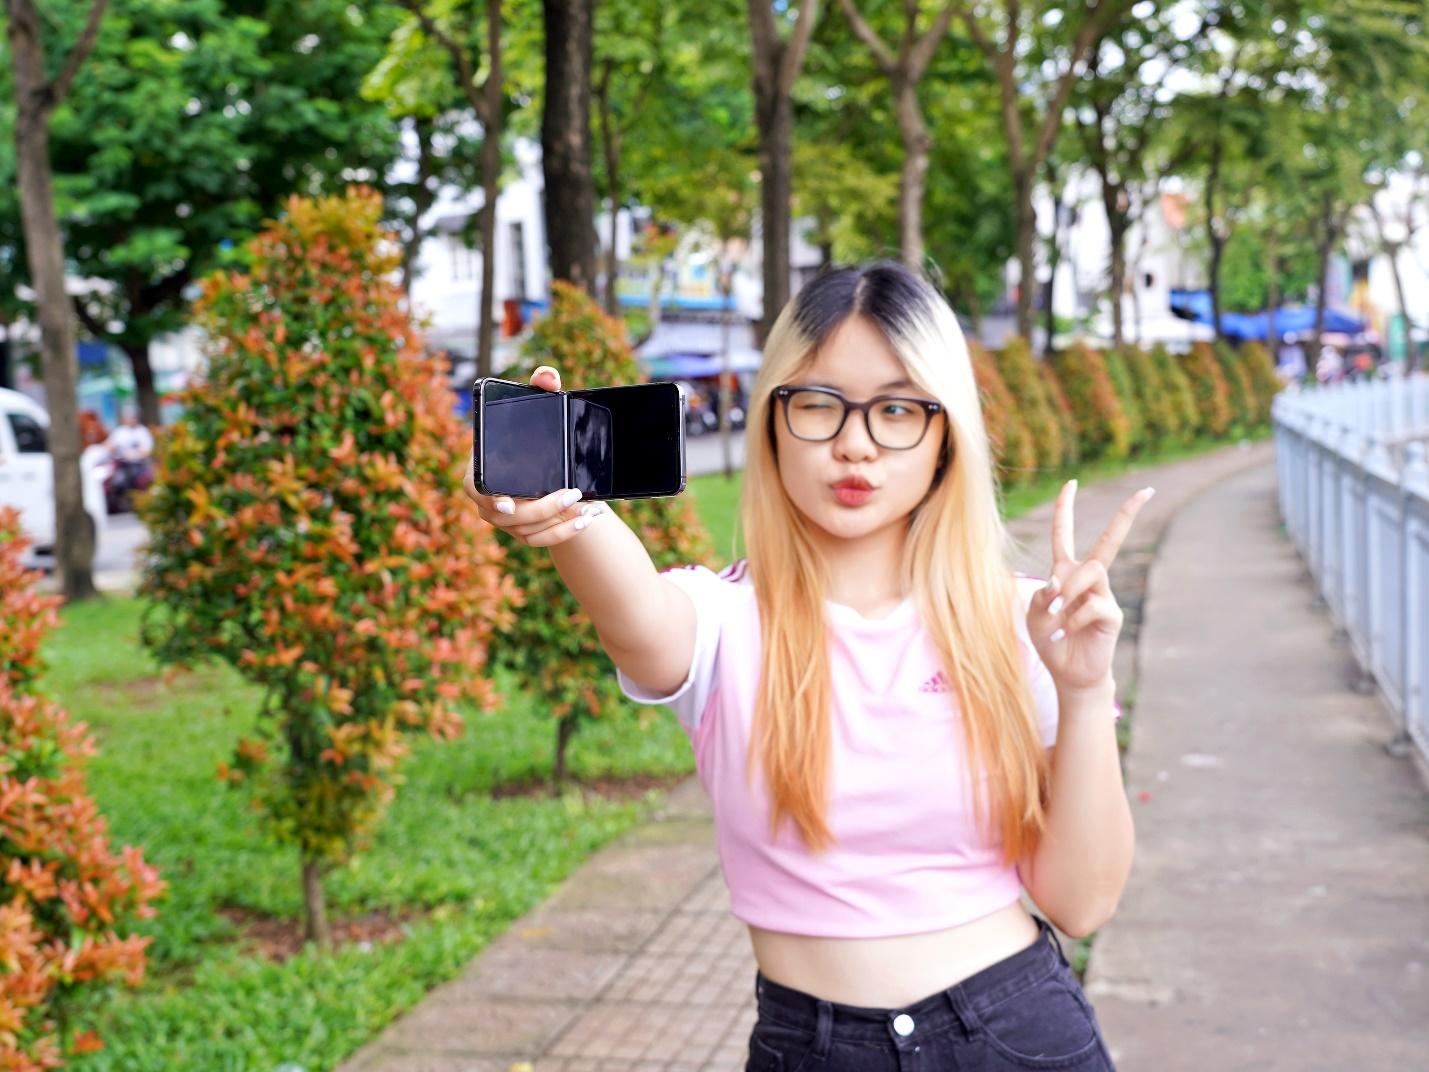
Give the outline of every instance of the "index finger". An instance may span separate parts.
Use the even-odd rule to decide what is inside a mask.
[[[1073,538],[1074,516],[1074,502],[1078,482],[1074,479],[1065,483],[1055,503],[1052,524],[1052,562],[1054,569],[1060,565],[1073,563],[1074,559],[1074,542]]]
[[[1136,516],[1145,504],[1155,493],[1154,488],[1147,487],[1141,490],[1124,502],[1097,541],[1089,557],[1098,560],[1109,570],[1126,537],[1130,530]]]

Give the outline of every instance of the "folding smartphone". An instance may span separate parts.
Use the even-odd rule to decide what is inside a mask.
[[[585,499],[623,499],[673,495],[685,490],[684,398],[675,383],[660,383],[553,392],[494,378],[481,378],[473,386],[474,481],[479,492],[535,498],[566,487],[580,488]]]

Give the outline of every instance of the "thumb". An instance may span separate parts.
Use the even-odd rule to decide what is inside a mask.
[[[559,372],[551,366],[541,365],[533,373],[530,381],[530,385],[550,391],[557,391],[561,389],[561,381]]]

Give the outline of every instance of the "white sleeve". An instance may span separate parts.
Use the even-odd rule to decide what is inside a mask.
[[[676,690],[664,696],[656,695],[642,688],[617,668],[617,679],[622,692],[637,703],[668,705],[686,730],[693,736],[714,685],[723,608],[727,605],[729,584],[704,566],[685,566],[666,570],[661,575],[688,593],[694,605],[696,616],[696,636],[691,664],[686,678]]]
[[[1020,600],[1016,615],[1016,626],[1023,648],[1038,726],[1044,746],[1050,748],[1056,744],[1059,718],[1059,705],[1055,682],[1032,643],[1026,627],[1026,613],[1032,597],[1046,583],[1046,579],[1019,575],[1017,581]],[[1119,703],[1114,703],[1115,717],[1118,721],[1123,714]]]

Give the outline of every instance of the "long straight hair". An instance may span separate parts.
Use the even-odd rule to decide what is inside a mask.
[[[943,455],[931,487],[911,517],[900,574],[905,590],[912,592],[951,685],[950,732],[959,711],[975,819],[992,844],[1000,840],[1004,859],[1011,864],[1035,847],[1043,829],[1049,767],[1037,726],[1014,615],[1017,596],[1012,566],[1013,543],[1000,518],[992,459],[967,346],[952,310],[928,281],[896,261],[828,271],[811,282],[783,309],[768,337],[748,408],[745,481],[739,510],[762,627],[762,671],[748,756],[748,776],[762,765],[771,803],[771,835],[789,819],[812,851],[823,851],[834,842],[827,821],[831,755],[830,692],[825,610],[828,575],[806,519],[789,500],[778,471],[773,390],[810,364],[837,328],[851,316],[863,316],[883,333],[911,381],[945,406]]]

